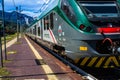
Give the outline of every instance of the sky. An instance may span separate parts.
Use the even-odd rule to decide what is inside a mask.
[[[39,12],[40,8],[44,5],[43,4],[49,3],[48,2],[52,0],[4,0],[4,5],[5,11],[9,12],[16,11],[16,7],[19,7],[19,9],[21,5],[21,13],[26,14],[33,17],[37,17],[39,15],[40,11]],[[1,8],[3,7],[0,5],[0,10],[3,10]]]

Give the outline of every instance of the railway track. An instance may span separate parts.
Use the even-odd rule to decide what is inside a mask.
[[[71,69],[72,69],[78,74],[82,75],[84,78],[84,79],[91,80],[120,80],[120,68],[110,69],[96,68],[88,68],[78,67],[75,65],[71,63],[59,55],[48,48],[39,43],[34,40],[38,45],[42,47],[54,56],[67,65],[71,67]]]

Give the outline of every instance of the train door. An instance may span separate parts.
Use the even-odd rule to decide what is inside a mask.
[[[46,16],[44,19],[44,31],[43,36],[44,38],[43,39],[47,41],[49,41],[49,37],[50,39],[49,34],[49,30],[48,32],[49,26],[49,16]]]
[[[51,13],[47,15],[44,19],[44,31],[43,36],[44,34],[44,40],[51,42],[56,43],[56,41],[53,33],[52,30],[54,26],[53,25],[53,13]]]
[[[54,31],[55,28],[54,23],[54,12],[51,12],[49,15],[49,23],[50,21],[49,28],[50,36],[53,43],[57,44],[57,42]]]

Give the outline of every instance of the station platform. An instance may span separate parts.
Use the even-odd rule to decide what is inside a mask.
[[[7,62],[4,63],[4,67],[10,72],[10,75],[8,76],[4,76],[2,77],[9,78],[11,79],[9,80],[83,80],[82,76],[76,73],[67,66],[50,54],[45,50],[31,40],[25,36],[22,37],[18,39],[20,40],[17,43],[16,40],[17,39],[13,40],[14,43],[8,47],[7,48]],[[9,45],[8,43],[7,45]]]

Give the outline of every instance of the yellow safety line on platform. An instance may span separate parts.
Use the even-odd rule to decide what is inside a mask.
[[[48,80],[58,80],[58,78],[56,77],[56,75],[49,75],[49,74],[54,74],[54,72],[52,70],[48,65],[41,65],[42,68],[43,68],[48,78]],[[37,59],[44,59],[40,55],[37,50],[32,45],[26,37],[25,38],[31,49],[36,57]],[[48,75],[47,74],[48,74]]]

